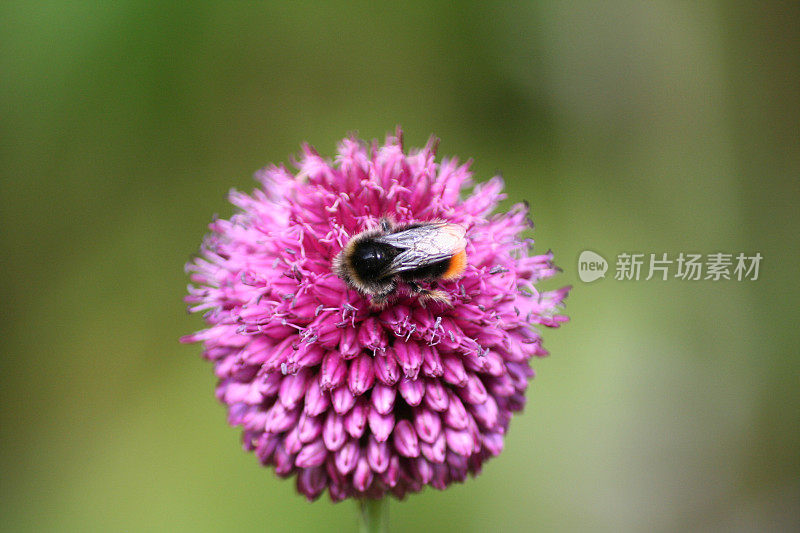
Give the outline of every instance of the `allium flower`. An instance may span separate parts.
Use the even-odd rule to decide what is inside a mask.
[[[350,497],[379,498],[390,492],[400,498],[429,484],[439,490],[479,472],[484,461],[500,453],[512,414],[524,407],[530,357],[547,355],[535,326],[557,327],[568,318],[556,312],[570,288],[540,293],[534,283],[557,273],[550,254],[528,256],[532,241],[519,238],[530,225],[527,205],[515,205],[509,213],[490,216],[503,196],[499,177],[478,185],[462,200],[461,193],[472,184],[468,166],[453,159],[435,163],[436,142],[432,140],[422,149],[405,155],[399,130],[381,146],[349,138],[341,141],[335,161],[324,160],[312,147],[304,145],[295,176],[283,166],[270,166],[255,174],[262,187],[249,195],[232,191],[229,199],[240,210],[228,220],[213,220],[198,257],[187,265],[193,284],[186,299],[192,312],[206,310],[207,329],[181,339],[185,342],[201,342],[219,380],[216,397],[228,406],[228,423],[243,428],[243,445],[283,478],[297,474],[297,489],[312,501],[327,488],[334,502]],[[370,300],[347,286],[332,270],[332,261],[352,236],[377,225],[383,216],[399,224],[437,219],[465,226],[468,263],[462,277],[438,284],[453,303],[423,302],[402,284],[382,309],[370,304]]]

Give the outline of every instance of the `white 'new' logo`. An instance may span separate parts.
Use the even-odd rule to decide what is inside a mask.
[[[578,262],[578,274],[581,281],[586,282],[592,282],[600,278],[604,278],[608,267],[607,261],[600,255],[587,249],[580,254]]]

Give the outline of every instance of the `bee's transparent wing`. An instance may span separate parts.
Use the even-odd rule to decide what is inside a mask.
[[[407,229],[379,237],[377,240],[402,250],[387,267],[384,275],[391,275],[430,265],[446,259],[463,250],[466,244],[465,237],[465,229],[459,225],[441,222],[437,222]]]

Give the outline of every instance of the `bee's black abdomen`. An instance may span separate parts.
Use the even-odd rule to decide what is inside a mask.
[[[393,247],[389,245],[371,240],[366,240],[356,244],[351,255],[351,263],[356,273],[362,280],[369,281],[378,279],[383,272],[397,254],[397,250]]]
[[[401,278],[405,280],[434,280],[443,276],[450,266],[451,257],[441,261],[440,261],[402,273]]]

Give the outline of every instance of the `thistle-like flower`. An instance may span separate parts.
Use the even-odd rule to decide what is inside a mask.
[[[436,142],[432,139],[423,149],[404,153],[400,131],[383,145],[368,145],[352,137],[341,141],[335,161],[324,160],[312,147],[304,145],[295,175],[282,166],[270,166],[255,174],[262,186],[250,195],[232,191],[229,198],[239,211],[228,220],[214,220],[198,257],[186,265],[192,280],[186,300],[192,312],[204,310],[207,329],[181,339],[185,342],[201,342],[219,380],[216,397],[228,407],[228,423],[243,428],[243,445],[283,478],[297,474],[297,490],[313,501],[327,488],[334,502],[350,497],[379,498],[390,492],[400,498],[429,484],[439,490],[479,472],[484,461],[500,453],[512,414],[523,409],[528,380],[533,374],[528,359],[547,354],[536,326],[556,327],[569,319],[557,312],[570,287],[539,293],[534,283],[557,273],[550,254],[528,255],[533,242],[519,237],[531,225],[527,205],[516,205],[506,214],[490,215],[504,196],[499,176],[477,186],[463,199],[461,193],[472,184],[468,166],[453,159],[435,163]],[[462,276],[437,282],[438,301],[427,301],[402,282],[380,307],[339,278],[332,263],[354,235],[379,225],[384,218],[398,225],[437,220],[465,228],[466,264]]]

